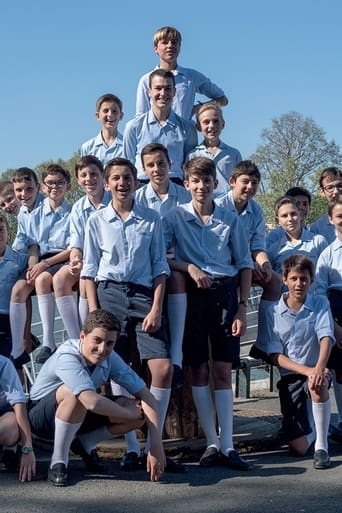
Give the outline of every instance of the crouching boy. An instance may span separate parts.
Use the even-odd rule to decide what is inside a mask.
[[[146,421],[150,430],[151,444],[147,459],[147,469],[150,473],[151,480],[157,481],[164,469],[165,460],[160,433],[156,402],[144,382],[113,350],[116,339],[120,331],[120,323],[112,313],[104,310],[93,310],[86,319],[79,340],[69,340],[62,344],[41,369],[30,393],[29,416],[33,433],[45,439],[54,439],[53,453],[47,479],[55,486],[67,486],[67,469],[70,449],[81,456],[88,470],[98,472],[102,470],[96,451],[96,446],[100,441],[111,439],[118,435],[139,427]],[[112,378],[131,393],[136,399],[100,395],[95,391]]]
[[[278,385],[281,409],[283,416],[283,431],[293,455],[305,455],[311,444],[315,439],[315,448],[313,465],[315,469],[325,469],[331,464],[328,452],[328,435],[331,409],[329,395],[330,375],[327,364],[332,345],[335,344],[333,322],[327,297],[307,294],[314,277],[314,264],[307,256],[296,254],[283,261],[283,281],[289,290],[283,294],[273,311],[273,329],[269,336],[268,351],[274,363],[280,368],[281,378]],[[312,421],[310,414],[312,400]]]

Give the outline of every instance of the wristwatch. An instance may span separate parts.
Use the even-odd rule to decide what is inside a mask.
[[[23,446],[21,449],[21,453],[24,454],[29,454],[29,453],[33,452],[33,447]]]
[[[244,300],[240,300],[239,303],[240,304],[244,305],[247,309],[247,302]]]

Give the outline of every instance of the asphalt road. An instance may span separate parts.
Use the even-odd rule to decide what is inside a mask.
[[[0,509],[1,513],[129,513],[311,513],[319,512],[335,513],[341,510],[342,447],[331,444],[331,467],[326,470],[313,470],[311,457],[293,459],[289,457],[285,449],[266,453],[248,454],[247,459],[255,465],[251,472],[240,473],[222,467],[207,469],[200,468],[196,463],[188,463],[189,471],[183,475],[165,474],[162,481],[158,483],[149,482],[146,472],[125,473],[120,470],[117,462],[108,461],[108,476],[84,475],[83,464],[80,459],[73,459],[69,465],[71,481],[70,486],[65,488],[56,488],[48,484],[45,479],[48,463],[48,455],[42,452],[39,458],[39,474],[34,482],[21,484],[16,480],[16,476],[0,471]]]

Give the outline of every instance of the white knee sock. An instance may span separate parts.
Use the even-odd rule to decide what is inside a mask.
[[[269,315],[272,308],[278,301],[273,301],[261,299],[259,304],[258,315],[258,331],[255,344],[261,351],[267,352],[267,341],[271,339],[271,335],[270,333],[273,326],[274,325],[270,325]]]
[[[150,391],[155,398],[157,403],[158,409],[159,420],[160,428],[160,434],[162,434],[163,429],[168,408],[170,398],[171,390],[170,388],[159,388],[154,386],[150,386]],[[150,436],[148,432],[145,451],[146,453],[150,447]]]
[[[182,293],[178,294],[169,294],[167,300],[167,307],[169,323],[170,337],[170,350],[172,363],[181,367],[183,358],[182,348],[187,305],[187,297],[186,293]]]
[[[315,451],[321,449],[328,451],[328,437],[330,420],[331,410],[331,403],[329,398],[326,402],[320,403],[313,402],[312,407],[316,430],[316,434]]]
[[[37,295],[38,306],[42,324],[43,330],[43,346],[48,346],[53,352],[57,346],[55,344],[54,333],[55,304],[54,297],[52,293],[41,295]]]
[[[213,446],[219,449],[220,445],[217,434],[216,427],[216,423],[214,406],[209,386],[192,386],[192,395],[199,419],[200,423],[205,434],[206,438],[207,447]]]
[[[80,324],[82,328],[84,324],[84,322],[89,312],[88,300],[85,298],[80,297],[79,300],[78,309]]]
[[[77,307],[74,299],[72,295],[57,297],[56,300],[56,304],[69,338],[72,339],[79,339],[80,335],[80,328]]]
[[[80,441],[85,450],[89,454],[94,449],[95,449],[98,443],[105,440],[112,440],[115,436],[108,430],[107,426],[101,426],[101,427],[93,431],[79,435]]]
[[[13,358],[17,358],[23,353],[24,349],[24,333],[27,313],[26,312],[26,303],[16,303],[10,302],[10,308],[9,312],[10,316],[10,323],[12,338],[12,347],[11,354]]]
[[[53,452],[51,460],[50,468],[54,465],[58,463],[64,463],[67,467],[69,460],[69,454],[70,446],[76,434],[82,423],[71,423],[65,422],[55,417],[55,428],[54,445]]]
[[[220,390],[214,390],[216,409],[220,431],[220,449],[223,454],[228,455],[229,451],[234,450],[233,439],[233,396],[232,389],[224,389]]]
[[[338,415],[338,422],[342,424],[342,384],[338,383],[337,384],[335,371],[332,371],[333,383],[333,387],[335,399]]]

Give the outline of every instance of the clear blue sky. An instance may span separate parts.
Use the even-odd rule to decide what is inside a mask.
[[[183,41],[179,64],[202,71],[224,89],[231,102],[224,110],[227,125],[222,137],[224,141],[240,149],[243,158],[249,157],[260,142],[260,130],[271,126],[271,119],[294,109],[311,118],[326,131],[327,140],[334,139],[342,147],[341,121],[342,117],[342,43],[341,39],[342,3],[337,0],[283,0],[218,0],[214,2],[199,0],[175,0],[171,2],[96,0],[57,0],[15,0],[11,2],[1,2],[0,11],[0,131],[1,135],[0,172],[24,165],[33,167],[47,159],[70,158],[83,142],[97,133],[100,127],[94,116],[96,98],[106,92],[112,92],[123,98],[125,115],[120,127],[134,115],[136,86],[140,76],[154,67],[158,61],[152,46],[153,32],[162,25],[176,26],[182,33]]]

